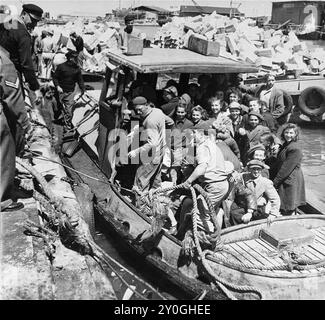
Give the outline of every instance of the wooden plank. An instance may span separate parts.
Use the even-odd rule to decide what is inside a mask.
[[[257,239],[254,239],[252,240],[245,241],[246,245],[256,252],[262,260],[265,266],[271,267],[276,265],[276,264],[272,259],[267,257],[261,250],[262,249],[264,249],[265,252],[267,250],[261,246],[256,240]]]
[[[318,233],[323,235],[323,239],[325,239],[325,230],[324,230],[321,228],[317,229],[317,231],[320,232]]]
[[[242,263],[243,263],[254,266],[254,264],[249,261],[247,261],[246,257],[243,256],[242,251],[242,250],[235,247],[233,242],[232,244],[231,242],[231,244],[226,245],[229,246],[234,253],[236,253],[235,255],[238,260]]]
[[[242,263],[242,259],[241,261],[239,257],[238,258],[238,253],[234,254],[230,253],[234,251],[232,248],[225,248],[228,250],[224,252],[221,252],[222,256],[226,259],[234,260],[230,262],[232,262],[237,263],[239,263],[237,262]]]
[[[260,263],[255,257],[250,254],[240,245],[239,246],[239,242],[235,242],[237,243],[233,243],[233,247],[237,248],[237,249],[246,260],[247,261],[254,266],[258,265],[256,264],[260,265]]]
[[[265,262],[263,256],[262,256],[253,248],[246,243],[246,241],[242,241],[244,242],[238,242],[237,244],[239,245],[247,252],[256,260],[257,260],[260,265],[264,267],[265,266]]]
[[[258,240],[259,239],[255,239],[255,241],[256,245],[260,247],[261,252],[265,251],[265,255],[264,256],[266,260],[267,258],[269,262],[274,266],[278,266],[279,264],[273,257],[269,256],[268,257],[268,253],[272,252],[275,250],[270,250],[263,246]]]
[[[273,247],[264,241],[260,239],[256,239],[256,241],[264,247],[268,249],[272,252],[276,252],[277,251],[276,248]],[[283,260],[278,256],[275,256],[271,258],[275,261],[274,262],[278,263],[278,265],[283,265],[285,264]]]
[[[320,258],[324,258],[325,256],[325,250],[324,252],[325,248],[324,247],[319,245],[318,243],[314,241],[315,242],[311,245],[308,246],[314,251],[312,252],[317,252]]]
[[[316,241],[320,243],[325,246],[325,240],[321,237],[323,236],[321,236],[317,233],[315,233],[315,237],[316,236],[314,241]]]
[[[311,252],[305,251],[301,256],[302,259],[310,260],[314,260],[319,258],[314,254]]]

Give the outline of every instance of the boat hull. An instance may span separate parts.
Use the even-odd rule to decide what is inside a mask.
[[[274,266],[274,270],[252,269],[246,268],[242,266],[240,270],[236,267],[231,268],[222,263],[218,263],[216,258],[211,259],[215,262],[210,264],[217,275],[225,277],[228,281],[240,285],[252,285],[263,293],[263,299],[275,300],[286,300],[325,299],[325,267],[321,268],[301,271],[295,270],[291,271],[287,270],[277,270]],[[241,248],[245,251],[244,243],[246,238],[247,247],[246,250],[258,251],[252,244],[252,239],[256,239],[258,234],[261,229],[266,227],[265,223],[261,222],[255,222],[246,226],[238,226],[229,228],[222,231],[222,238],[227,248],[227,244],[235,243],[240,241]],[[322,215],[300,215],[302,216],[285,217],[281,217],[273,223],[278,224],[287,224],[289,228],[293,222],[305,227],[310,230],[319,229],[323,230],[325,226],[325,217]],[[264,250],[264,257],[267,257],[270,248],[263,242]],[[320,254],[319,252],[319,259],[325,259],[325,250]],[[261,240],[256,240],[262,248]],[[239,257],[241,253],[237,248]],[[249,259],[254,259],[252,254]],[[262,261],[263,257],[257,257]],[[323,246],[317,246],[318,249]]]

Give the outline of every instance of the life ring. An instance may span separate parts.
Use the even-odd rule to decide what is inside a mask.
[[[325,111],[325,90],[319,87],[313,86],[302,91],[298,100],[298,105],[301,111],[305,114],[309,116],[318,116],[322,115]]]

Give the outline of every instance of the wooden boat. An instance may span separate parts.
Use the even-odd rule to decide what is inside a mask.
[[[99,222],[120,240],[136,259],[142,259],[147,269],[156,273],[159,280],[179,288],[185,298],[194,298],[201,295],[208,299],[238,298],[243,299],[305,299],[310,298],[325,299],[325,270],[323,266],[306,270],[289,270],[294,261],[280,260],[284,250],[277,249],[258,237],[259,230],[267,227],[265,220],[222,230],[221,239],[224,244],[217,252],[206,252],[205,260],[196,256],[190,261],[184,258],[181,241],[163,229],[155,237],[144,240],[144,234],[151,229],[152,219],[133,205],[131,192],[116,184],[114,180],[114,162],[106,155],[115,142],[108,139],[110,131],[119,124],[120,110],[109,104],[110,98],[106,98],[112,73],[116,67],[118,80],[114,98],[122,94],[125,86],[125,78],[130,70],[138,72],[138,78],[148,77],[153,82],[157,82],[158,74],[173,73],[180,73],[180,86],[190,79],[190,74],[229,72],[257,72],[253,66],[221,58],[207,57],[185,50],[155,49],[144,49],[143,56],[126,56],[119,52],[109,52],[110,61],[112,65],[107,71],[100,96],[99,105],[99,112],[93,112],[89,117],[89,110],[96,110],[89,103],[80,108],[75,108],[73,122],[79,134],[82,147],[78,152],[63,157],[63,161],[74,169],[69,171],[73,178],[87,183],[95,194]],[[315,241],[307,247],[302,256],[310,263],[317,259],[324,263],[325,253],[325,217],[306,206],[305,213],[318,213],[317,215],[312,214],[278,218],[273,225],[284,225],[288,229],[296,222],[315,233]],[[85,135],[99,120],[99,130]],[[82,122],[86,114],[87,120]],[[210,283],[217,284],[212,287]]]

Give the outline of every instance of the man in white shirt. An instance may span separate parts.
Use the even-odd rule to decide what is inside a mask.
[[[208,127],[204,128],[204,124],[203,126],[194,130],[193,129],[195,142],[196,143],[195,168],[191,175],[187,179],[184,183],[184,187],[190,187],[194,181],[198,182],[206,191],[211,202],[214,207],[216,212],[218,212],[221,203],[227,194],[229,189],[228,176],[229,172],[228,172],[222,151],[210,137]],[[209,220],[208,217],[201,216],[201,221]],[[212,231],[209,226],[208,231],[212,232]],[[205,215],[209,214],[205,211]],[[219,222],[220,226],[221,228],[221,222]]]
[[[125,27],[120,34],[120,46],[125,47],[127,46],[127,42],[129,38],[138,38],[143,40],[146,39],[146,34],[135,28],[133,26],[134,19],[133,16],[126,16],[125,19]]]

